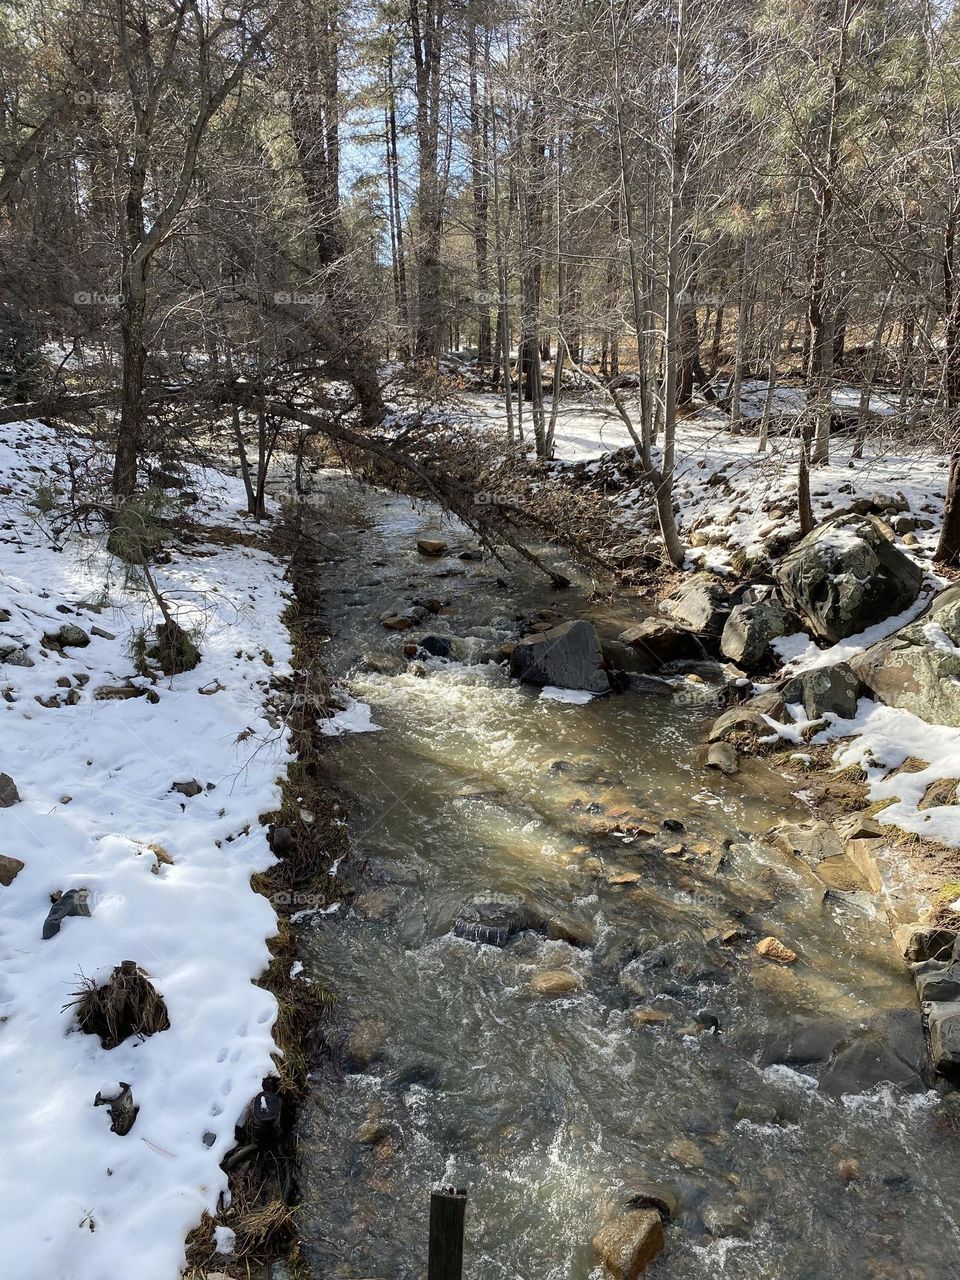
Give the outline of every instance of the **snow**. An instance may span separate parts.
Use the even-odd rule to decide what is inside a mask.
[[[330,736],[338,736],[344,733],[358,733],[378,731],[383,727],[372,721],[372,710],[369,704],[349,698],[347,707],[319,723],[322,734]]]
[[[0,531],[0,609],[10,611],[0,636],[26,646],[34,666],[0,665],[0,768],[13,777],[22,802],[0,811],[0,851],[26,864],[10,887],[0,887],[0,1129],[4,1136],[0,1249],[20,1280],[175,1280],[184,1262],[184,1237],[228,1186],[219,1164],[235,1143],[234,1126],[272,1068],[275,999],[253,983],[270,960],[266,940],[277,931],[274,909],[250,888],[250,877],[274,861],[258,816],[276,809],[289,752],[286,731],[268,722],[264,706],[272,676],[290,674],[290,643],[280,618],[286,602],[281,565],[263,551],[242,545],[172,546],[172,560],[154,573],[183,625],[198,627],[203,660],[195,670],[156,682],[135,674],[129,651],[133,632],[155,622],[152,604],[124,582],[119,564],[94,537],[58,541],[30,503],[39,482],[57,484],[69,455],[83,460],[87,446],[40,424],[0,425],[0,469],[5,525]],[[171,1027],[146,1039],[129,1038],[111,1051],[78,1029],[71,1000],[84,982],[103,982],[124,959],[137,961],[166,1002]],[[190,479],[203,496],[190,512],[194,521],[243,528],[239,482],[199,470]],[[97,1093],[120,1081],[129,1082],[140,1113],[126,1137],[110,1132],[107,1108],[92,1105]],[[88,889],[91,918],[67,918],[56,936],[43,942],[40,932],[53,892]],[[67,622],[116,635],[92,638],[88,647],[41,653],[42,637]],[[157,697],[100,701],[94,695],[99,686],[123,684],[127,678]],[[59,678],[77,691],[75,705],[41,706],[37,699],[68,695]],[[203,789],[190,798],[171,790],[171,783],[196,779]]]

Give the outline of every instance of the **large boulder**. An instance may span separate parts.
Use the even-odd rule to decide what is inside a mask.
[[[877,520],[867,516],[846,515],[830,521],[806,536],[781,561],[774,572],[782,599],[805,620],[816,638],[829,644],[858,633],[884,619],[902,612],[917,600],[923,580],[923,570],[892,543]]]
[[[653,1207],[626,1212],[606,1223],[593,1239],[594,1247],[603,1265],[605,1275],[612,1280],[635,1280],[664,1248],[664,1235],[660,1213]]]
[[[647,670],[654,670],[661,665],[674,661],[703,659],[706,655],[705,650],[695,634],[685,627],[662,617],[650,617],[620,633],[619,643],[632,648],[644,656],[649,663]]]
[[[510,657],[511,675],[527,683],[603,693],[611,688],[604,666],[604,659],[599,638],[593,626],[583,619],[564,623],[552,629],[523,637],[517,644]]]
[[[739,666],[747,668],[755,667],[771,656],[771,640],[802,630],[796,615],[775,598],[765,600],[738,605],[732,610],[724,626],[720,644],[722,654]]]
[[[702,635],[719,636],[731,611],[731,601],[723,583],[709,573],[701,572],[686,578],[677,589],[661,602],[660,607],[672,620]]]
[[[931,723],[960,727],[960,586],[955,586],[938,595],[927,614],[851,659],[849,665],[871,696],[888,705],[906,710]]]
[[[784,702],[790,704],[801,703],[808,720],[816,720],[829,712],[847,720],[856,715],[860,680],[848,663],[838,663],[802,672],[779,687],[778,691]]]

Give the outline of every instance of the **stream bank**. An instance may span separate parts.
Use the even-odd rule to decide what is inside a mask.
[[[672,692],[629,691],[577,704],[514,684],[495,656],[532,622],[584,616],[608,636],[644,622],[642,605],[597,605],[584,582],[563,593],[479,559],[464,530],[442,524],[438,513],[326,474],[314,504],[326,553],[317,613],[325,620],[324,670],[356,700],[340,723],[370,729],[332,739],[320,762],[325,786],[346,800],[353,852],[337,870],[344,886],[336,910],[315,909],[297,922],[304,981],[335,993],[299,1122],[302,1254],[315,1274],[352,1280],[422,1276],[428,1187],[440,1177],[470,1186],[467,1273],[476,1280],[515,1275],[581,1280],[598,1273],[591,1240],[603,1224],[653,1195],[673,1211],[655,1275],[820,1280],[833,1275],[938,1280],[960,1262],[951,1104],[927,1090],[915,995],[892,946],[882,910],[854,891],[828,891],[762,839],[773,824],[810,816],[776,773],[750,762],[732,779],[704,769],[699,745],[716,710],[709,668],[687,669]],[[787,966],[757,954],[757,942],[773,935],[799,957]],[[424,608],[413,628],[391,633],[380,619]],[[417,550],[421,538],[450,544],[434,558]],[[477,918],[506,932],[495,937],[476,931]]]

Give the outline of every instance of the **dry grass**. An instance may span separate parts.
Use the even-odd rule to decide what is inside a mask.
[[[170,1024],[165,1002],[141,969],[133,961],[124,961],[114,969],[109,980],[102,987],[88,981],[67,1007],[76,1007],[78,1025],[83,1032],[100,1036],[103,1049],[113,1049],[132,1035],[148,1036],[169,1028]]]

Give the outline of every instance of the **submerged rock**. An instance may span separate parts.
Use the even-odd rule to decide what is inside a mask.
[[[511,676],[527,683],[603,693],[610,691],[610,682],[604,667],[603,654],[598,636],[593,626],[584,620],[573,620],[548,630],[523,637],[517,644],[510,656]]]
[[[543,970],[532,977],[529,984],[532,991],[537,994],[548,997],[555,997],[570,994],[582,989],[582,982],[578,975],[568,969]]]
[[[784,602],[804,618],[817,639],[833,644],[909,607],[918,597],[923,579],[923,570],[892,543],[877,520],[867,516],[845,515],[830,521],[807,535],[781,561],[774,573]]]
[[[901,1059],[889,1046],[866,1039],[860,1039],[839,1052],[827,1068],[820,1082],[820,1090],[829,1096],[836,1097],[864,1092],[880,1084],[891,1084],[907,1092],[919,1092],[924,1090],[923,1082],[913,1067]]]
[[[504,903],[493,900],[472,902],[461,908],[453,923],[453,934],[464,940],[503,948],[514,936],[531,930],[553,941],[562,941],[576,947],[588,947],[593,945],[593,936],[588,927],[575,920],[547,915],[531,905],[520,902]]]

